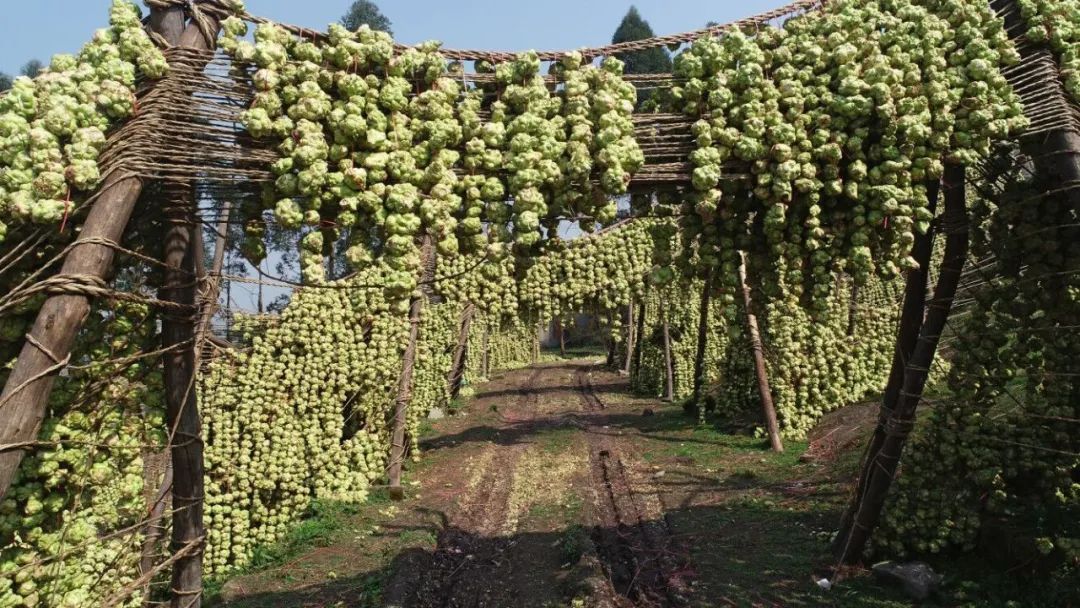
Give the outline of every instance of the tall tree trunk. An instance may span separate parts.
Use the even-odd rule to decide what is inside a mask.
[[[431,235],[424,235],[422,245],[422,276],[420,286],[411,298],[409,312],[409,337],[403,357],[403,364],[397,389],[392,427],[391,452],[388,472],[390,495],[393,500],[404,500],[404,491],[401,484],[403,463],[407,449],[406,442],[406,427],[413,386],[413,382],[423,307],[427,296],[423,288],[431,279],[430,275],[434,265],[434,244]]]
[[[711,268],[706,268],[706,274],[700,300],[700,311],[697,332],[697,341],[694,365],[693,387],[692,400],[694,408],[702,408],[701,402],[705,379],[705,358],[707,346],[709,319],[709,311],[711,299],[713,272]]]
[[[855,514],[867,489],[865,484],[869,480],[874,461],[886,437],[886,428],[890,415],[896,409],[906,365],[910,361],[923,323],[929,268],[931,262],[934,236],[933,230],[928,230],[926,234],[917,234],[912,247],[912,256],[920,266],[908,273],[891,367],[875,430],[864,452],[861,471],[853,500],[842,517],[838,534],[833,544],[833,552],[839,555],[848,543],[848,535],[851,531]],[[928,209],[932,214],[936,212],[940,190],[940,182],[928,183]]]
[[[911,357],[906,365],[896,406],[886,419],[879,449],[868,455],[868,465],[858,487],[864,491],[857,495],[849,528],[840,532],[843,542],[833,546],[840,563],[852,563],[860,560],[866,545],[878,522],[905,445],[916,419],[915,415],[933,363],[941,335],[945,328],[962,274],[968,250],[969,232],[965,191],[965,169],[960,165],[947,165],[944,178],[945,184],[944,198],[945,206],[942,223],[946,236],[945,251],[937,283]]]
[[[465,371],[468,348],[470,330],[475,312],[475,306],[470,302],[463,308],[459,322],[459,329],[454,351],[452,357],[452,363],[447,380],[450,391],[450,398],[455,399],[459,396]]]
[[[772,450],[776,452],[784,452],[778,424],[778,420],[771,393],[761,338],[756,316],[753,311],[751,292],[747,277],[745,253],[741,253],[740,265],[738,269],[745,310],[747,327],[750,339],[755,365],[755,371],[764,418]]]
[[[565,328],[561,317],[557,316],[554,320],[554,324],[555,330],[558,336],[560,353],[560,357],[565,357],[566,353]]]

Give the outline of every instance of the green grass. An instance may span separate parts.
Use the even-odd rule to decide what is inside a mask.
[[[340,540],[344,532],[352,529],[362,508],[375,506],[391,502],[389,496],[383,491],[373,489],[364,505],[334,501],[314,501],[308,508],[300,522],[295,526],[279,541],[273,544],[257,547],[249,564],[243,568],[230,572],[227,576],[211,578],[204,581],[205,595],[210,602],[214,602],[220,594],[223,585],[230,579],[270,569],[285,563],[315,547],[329,546]]]
[[[547,453],[560,453],[571,447],[576,436],[580,435],[580,430],[571,428],[561,429],[546,430],[536,435],[536,441],[543,451]]]

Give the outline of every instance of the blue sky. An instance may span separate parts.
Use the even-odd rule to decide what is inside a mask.
[[[743,0],[738,2],[710,0],[553,0],[376,0],[384,13],[391,19],[396,38],[406,44],[432,39],[442,40],[448,47],[499,50],[553,50],[602,45],[608,42],[619,21],[633,2],[659,35],[701,28],[709,21],[725,22],[765,11],[783,4],[786,0]],[[106,25],[109,0],[4,0],[4,17],[0,22],[0,71],[15,74],[28,59],[37,58],[45,62],[56,52],[75,52],[95,29]],[[330,22],[338,20],[351,0],[247,0],[248,11],[275,20],[322,29]]]

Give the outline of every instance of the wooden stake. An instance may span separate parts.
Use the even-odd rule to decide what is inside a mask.
[[[660,311],[662,322],[664,359],[665,365],[665,401],[670,402],[674,402],[674,385],[675,379],[672,346],[669,323],[664,300],[660,299]]]
[[[635,313],[635,308],[632,301],[627,307],[627,329],[626,354],[623,369],[624,374],[630,374],[637,338],[636,334]]]
[[[459,396],[465,371],[466,361],[471,324],[475,315],[475,306],[470,302],[463,308],[459,322],[459,330],[452,358],[452,363],[447,380],[450,391],[450,398],[455,399]]]
[[[490,364],[489,341],[489,326],[485,319],[482,341],[482,356],[481,365],[482,375],[486,378],[488,378],[490,374]]]
[[[647,311],[645,298],[642,298],[639,304],[638,311],[636,318],[637,321],[636,330],[637,339],[638,343],[634,353],[633,366],[631,370],[631,377],[636,377],[640,372],[641,362],[643,349],[641,344],[645,331],[646,309]]]
[[[746,321],[755,363],[755,372],[766,426],[772,450],[776,452],[784,452],[776,413],[769,383],[761,338],[756,317],[753,311],[751,292],[748,284],[745,253],[740,252],[739,276],[745,309]]]
[[[410,301],[409,318],[410,327],[408,340],[403,357],[403,365],[397,389],[392,429],[390,462],[388,467],[389,491],[392,500],[404,500],[404,491],[401,485],[403,463],[406,450],[406,427],[412,391],[412,386],[423,308],[427,295],[419,288]],[[431,235],[425,235],[422,244],[422,285],[430,281],[430,275],[434,265],[434,243]]]
[[[694,365],[692,403],[694,409],[703,407],[700,403],[705,380],[705,358],[708,336],[709,310],[711,301],[712,281],[712,268],[706,267],[706,274],[700,300],[700,307],[699,322],[697,330],[697,341]]]

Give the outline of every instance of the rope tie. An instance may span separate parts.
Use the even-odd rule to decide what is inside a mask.
[[[59,357],[37,339],[30,333],[27,333],[25,336],[26,342],[32,345],[44,354],[57,366],[66,366],[69,357],[62,359]]]
[[[196,2],[188,0],[187,9],[190,13],[194,22],[207,42],[209,47],[213,46],[213,42],[217,36],[217,30],[212,19],[208,17]]]

